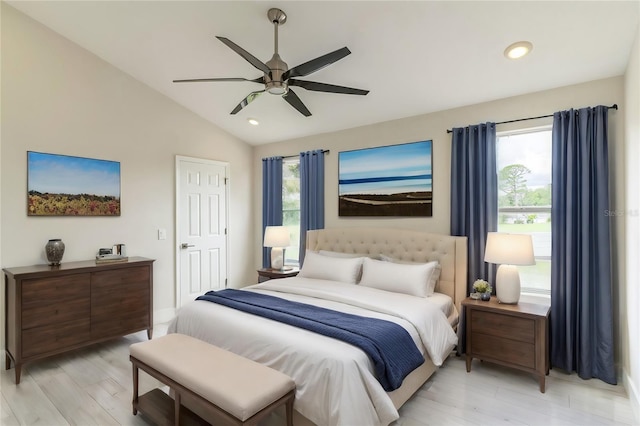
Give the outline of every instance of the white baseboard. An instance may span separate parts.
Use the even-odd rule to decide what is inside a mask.
[[[640,389],[637,389],[627,373],[623,368],[622,374],[623,384],[629,396],[631,406],[636,422],[640,425]]]
[[[153,317],[154,315],[154,325],[168,322],[172,319],[174,318],[176,312],[176,308],[166,308],[164,309],[154,310]]]

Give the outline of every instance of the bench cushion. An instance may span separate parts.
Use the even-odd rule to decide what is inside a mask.
[[[296,387],[291,378],[278,371],[202,341],[182,334],[170,334],[149,341],[132,344],[130,348],[130,355],[172,379],[242,421],[246,420],[268,405],[280,398]]]

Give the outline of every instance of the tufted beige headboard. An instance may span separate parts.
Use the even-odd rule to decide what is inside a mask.
[[[348,253],[355,253],[373,256],[382,254],[399,260],[417,262],[439,261],[442,267],[439,283],[435,291],[451,296],[459,312],[461,312],[461,302],[467,295],[467,238],[402,229],[361,227],[363,228],[335,228],[307,231],[306,240],[306,248],[311,251],[324,250]]]

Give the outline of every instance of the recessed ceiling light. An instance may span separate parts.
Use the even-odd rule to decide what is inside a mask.
[[[259,125],[259,121],[257,119],[253,118],[248,118],[247,120],[250,124],[255,126]]]
[[[521,41],[514,43],[507,47],[504,52],[505,56],[510,59],[517,59],[521,58],[529,53],[533,48],[532,42],[524,41]]]

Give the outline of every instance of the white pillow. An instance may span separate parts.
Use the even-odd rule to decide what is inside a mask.
[[[423,264],[404,264],[381,261],[367,258],[363,259],[363,270],[360,285],[388,291],[407,294],[420,297],[427,297],[433,293],[433,287],[431,287],[432,278],[438,266],[438,262],[431,262]]]
[[[302,267],[298,276],[302,277],[336,281],[353,284],[355,284],[361,272],[363,257],[351,258],[343,258],[324,256],[312,251],[306,251],[305,257]]]
[[[433,294],[441,273],[441,266],[438,261],[433,261],[426,264],[435,263],[437,264],[435,269],[431,275],[428,283],[427,294],[429,296]],[[379,258],[383,261],[396,263],[403,264],[410,264],[414,265],[419,264],[424,264],[424,263],[405,261],[381,254]]]

